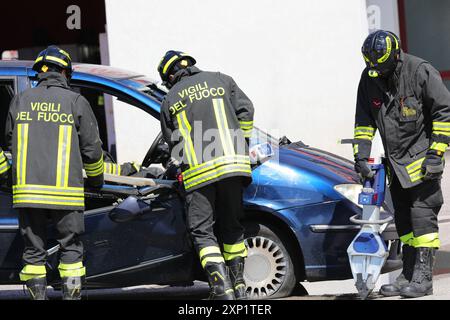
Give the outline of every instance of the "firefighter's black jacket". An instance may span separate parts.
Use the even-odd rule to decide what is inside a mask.
[[[9,110],[6,127],[6,136],[7,146],[12,152],[13,204],[15,208],[28,207],[69,210],[84,210],[84,197],[83,164],[91,186],[98,186],[103,184],[103,172],[104,168],[102,152],[97,123],[94,115],[87,100],[79,94],[70,91],[66,78],[58,72],[40,73],[37,87],[29,89],[14,97]]]
[[[370,143],[377,129],[379,130],[390,167],[399,179],[403,188],[409,188],[419,184],[423,181],[422,164],[429,149],[435,150],[443,155],[450,141],[450,94],[444,85],[438,71],[433,68],[428,62],[414,56],[401,52],[399,62],[393,75],[387,80],[380,78],[371,78],[368,74],[368,69],[364,70],[359,84],[355,122],[355,138],[359,142],[354,145],[356,159],[368,158],[370,154]]]
[[[251,171],[246,138],[250,138],[253,127],[254,108],[250,100],[236,84],[232,78],[224,74],[216,72],[204,72],[195,67],[179,70],[175,75],[177,82],[165,97],[161,109],[161,125],[164,138],[169,145],[172,152],[172,156],[182,162],[183,180],[186,191],[191,191],[228,177],[237,176],[248,177],[247,182],[251,181]]]

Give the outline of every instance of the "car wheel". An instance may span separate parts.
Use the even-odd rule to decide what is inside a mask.
[[[288,296],[291,294],[296,284],[296,277],[292,260],[287,248],[289,244],[283,243],[274,228],[256,223],[246,226],[246,243],[248,250],[248,256],[245,263],[244,276],[246,282],[248,298],[256,300],[280,298]]]

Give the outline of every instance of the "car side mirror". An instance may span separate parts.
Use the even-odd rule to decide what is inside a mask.
[[[151,204],[144,201],[135,196],[130,196],[120,203],[120,204],[110,211],[109,216],[111,220],[117,223],[122,223],[132,221],[138,219],[146,213],[152,210]]]

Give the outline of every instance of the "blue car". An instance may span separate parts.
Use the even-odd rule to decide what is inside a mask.
[[[348,279],[352,277],[346,250],[360,228],[349,221],[350,216],[362,213],[357,203],[357,196],[361,189],[359,179],[354,171],[352,162],[330,153],[310,147],[300,142],[293,143],[286,138],[276,139],[256,128],[252,138],[253,182],[245,191],[245,212],[246,241],[249,251],[245,272],[248,293],[252,299],[280,298],[291,295],[301,281],[314,281]],[[184,200],[177,181],[164,171],[156,172],[149,167],[161,162],[164,142],[159,135],[151,145],[137,177],[112,178],[100,189],[86,189],[85,233],[81,236],[85,247],[85,260],[87,271],[87,287],[92,288],[124,287],[147,284],[173,285],[190,285],[196,280],[206,280],[186,229]],[[74,90],[90,90],[100,94],[107,93],[158,118],[161,101],[166,93],[155,82],[141,75],[105,66],[75,64],[71,85]],[[12,207],[11,189],[4,185],[0,191],[0,284],[20,284],[18,273],[21,268],[22,241],[18,226],[18,214]],[[0,132],[4,132],[4,127],[10,101],[14,95],[34,85],[36,76],[30,61],[0,61]],[[400,268],[398,237],[394,226],[390,224],[382,234],[391,251],[384,272]],[[58,244],[51,235],[48,242],[48,282],[57,289],[60,281],[57,268],[58,260]],[[383,215],[392,215],[391,206],[387,203]],[[0,136],[0,144],[4,146],[4,138]]]

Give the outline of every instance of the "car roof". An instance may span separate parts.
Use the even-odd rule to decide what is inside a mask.
[[[151,97],[143,92],[148,90],[150,85],[157,86],[157,82],[139,73],[103,65],[99,65],[78,63],[73,63],[74,70],[72,79],[75,80],[87,81],[106,85],[119,90],[139,100],[152,109],[154,117],[159,114],[160,108],[160,101],[154,97]],[[16,75],[17,76],[30,75],[35,71],[31,71],[34,61],[18,60],[0,60],[0,74]]]

